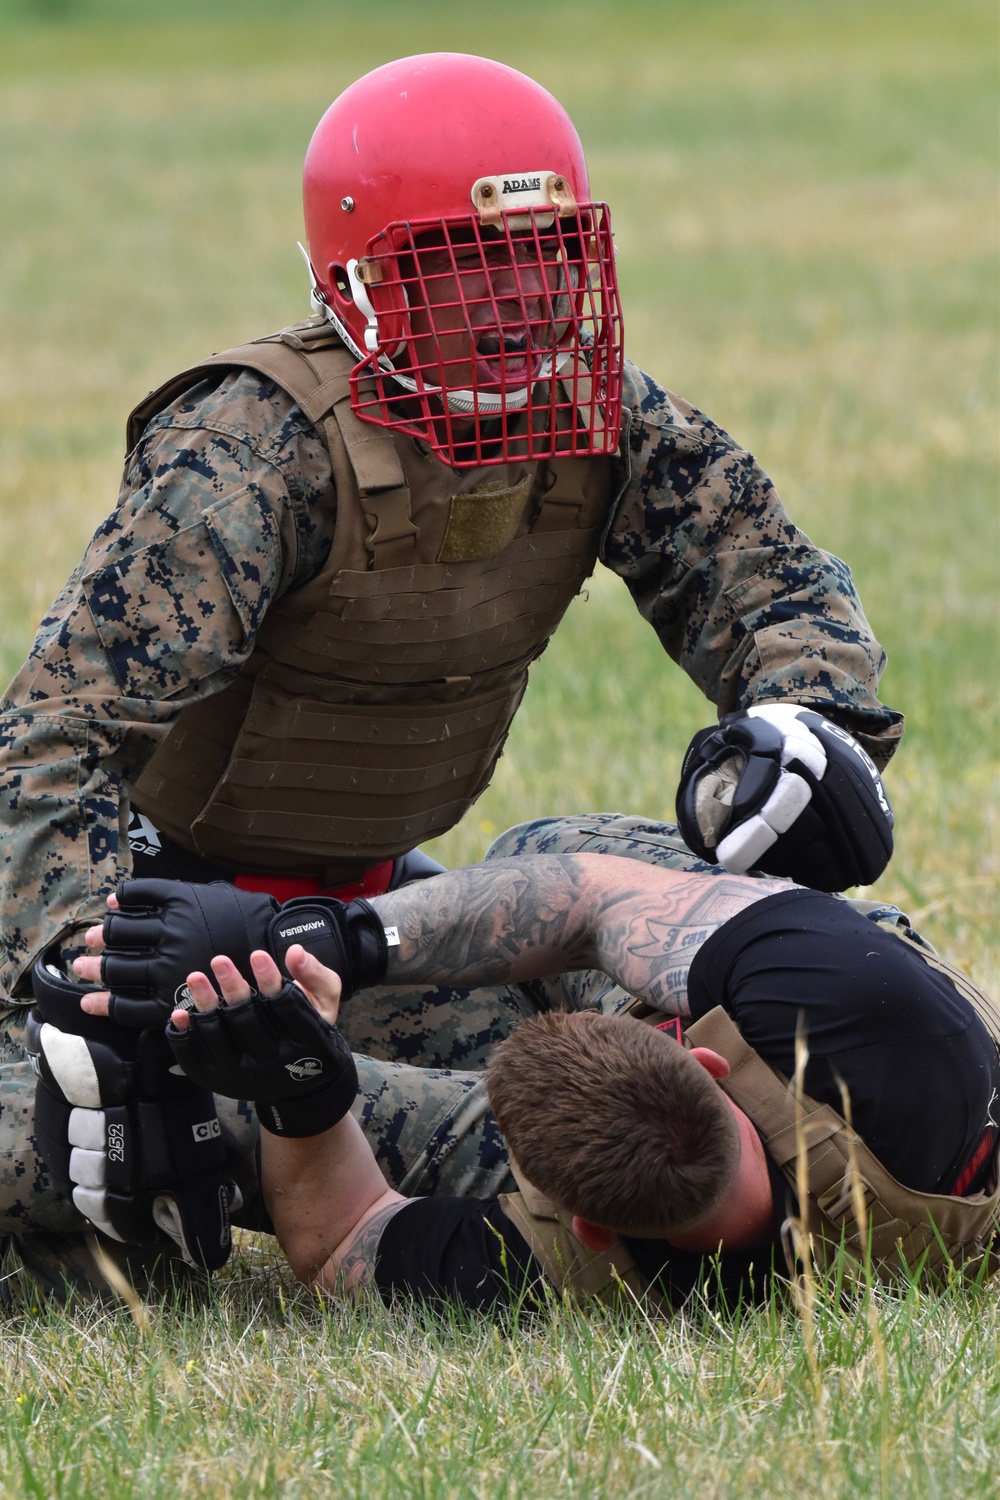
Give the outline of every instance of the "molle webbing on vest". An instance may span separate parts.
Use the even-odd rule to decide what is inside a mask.
[[[559,1291],[577,1300],[596,1300],[612,1306],[640,1303],[649,1314],[665,1317],[670,1315],[670,1306],[639,1269],[625,1244],[619,1239],[604,1252],[591,1251],[571,1231],[572,1216],[561,1210],[528,1182],[511,1156],[510,1166],[519,1188],[517,1193],[501,1195],[499,1200],[503,1211],[519,1231],[542,1268],[548,1281]]]
[[[994,1178],[993,1190],[963,1197],[921,1193],[899,1184],[837,1112],[804,1094],[797,1098],[787,1079],[769,1065],[751,1048],[723,1007],[716,1007],[685,1031],[686,1045],[710,1047],[728,1060],[732,1072],[719,1084],[756,1126],[768,1153],[795,1190],[799,1149],[805,1148],[809,1195],[807,1220],[815,1257],[820,1265],[831,1265],[841,1245],[855,1262],[862,1262],[870,1242],[872,1264],[880,1280],[906,1279],[915,1268],[931,1272],[953,1264],[974,1275],[985,1256],[991,1274],[1000,1262],[992,1246],[997,1231],[1000,1194]],[[856,1210],[855,1173],[861,1189],[861,1217]],[[995,1008],[965,980],[968,990],[995,1012]]]
[[[214,358],[171,382],[168,393],[178,394],[214,368],[248,366],[277,381],[323,432],[330,454],[338,516],[331,553],[319,575],[270,606],[244,671],[229,688],[182,711],[134,787],[135,803],[168,835],[226,868],[311,875],[338,884],[454,825],[488,783],[535,660],[593,567],[612,499],[608,461],[570,460],[455,473],[413,442],[357,420],[350,408],[349,375],[354,361],[328,327],[315,321]],[[163,390],[138,408],[136,424],[163,404]]]

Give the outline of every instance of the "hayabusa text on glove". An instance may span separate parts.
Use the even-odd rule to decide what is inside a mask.
[[[210,962],[216,954],[228,954],[241,972],[247,972],[250,953],[258,948],[270,953],[284,973],[284,956],[293,944],[301,944],[341,978],[343,1000],[359,989],[378,983],[386,974],[387,950],[384,926],[372,906],[362,898],[346,904],[331,897],[299,897],[280,905],[269,895],[243,891],[226,883],[196,884],[180,881],[148,879],[124,881],[117,890],[119,909],[104,917],[101,981],[111,994],[109,1013],[113,1020],[128,1026],[164,1025],[175,1005],[185,1003],[187,974],[197,970],[211,975]]]

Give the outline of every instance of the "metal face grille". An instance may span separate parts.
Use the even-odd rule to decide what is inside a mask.
[[[370,302],[378,344],[352,374],[352,407],[360,418],[425,441],[444,462],[456,468],[552,458],[609,454],[617,450],[621,418],[622,321],[608,206],[594,203],[567,219],[540,208],[503,215],[497,224],[483,225],[474,215],[393,224],[375,238],[352,271]]]

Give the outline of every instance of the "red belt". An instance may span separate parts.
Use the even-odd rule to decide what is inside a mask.
[[[273,895],[280,903],[293,898],[321,895],[328,896],[347,902],[360,897],[368,898],[388,892],[396,861],[389,859],[367,870],[359,881],[338,887],[324,887],[318,879],[248,874],[237,875],[233,882],[239,889]]]
[[[950,1192],[950,1196],[965,1196],[968,1192],[979,1171],[982,1167],[993,1146],[996,1136],[996,1129],[992,1127],[988,1129]]]

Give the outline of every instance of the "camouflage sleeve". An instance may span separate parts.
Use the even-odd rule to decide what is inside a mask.
[[[126,837],[127,791],[173,719],[185,706],[222,688],[247,660],[260,622],[271,600],[317,571],[330,545],[335,509],[329,460],[319,436],[287,395],[246,370],[194,388],[152,421],[129,459],[117,508],[97,530],[81,563],[42,621],[27,661],[10,686],[0,712],[0,923],[0,987],[13,995],[36,955],[61,935],[72,950],[74,934],[104,914],[104,897],[131,869]]]
[[[876,693],[886,656],[872,635],[846,563],[816,547],[788,518],[771,482],[752,457],[706,417],[629,364],[626,387],[628,475],[602,547],[602,561],[623,577],[641,614],[652,624],[664,647],[723,714],[765,700],[788,699],[814,707],[851,730],[881,767],[888,761],[902,733],[902,715],[881,705]]]

